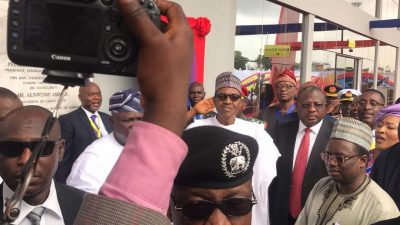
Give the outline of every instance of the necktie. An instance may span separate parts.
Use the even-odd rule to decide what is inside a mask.
[[[301,211],[301,195],[303,180],[305,172],[307,166],[308,156],[308,151],[310,143],[310,128],[306,128],[305,133],[302,139],[298,150],[294,167],[292,174],[291,181],[291,186],[289,204],[289,209],[290,213],[293,218],[297,218]]]
[[[91,118],[92,122],[92,124],[91,124],[96,134],[97,138],[99,138],[103,135],[101,135],[101,131],[98,124],[97,124],[96,120],[97,116],[93,114],[90,118]]]
[[[31,223],[33,225],[40,225],[41,218],[43,214],[45,211],[45,207],[40,206],[32,210],[26,217]]]

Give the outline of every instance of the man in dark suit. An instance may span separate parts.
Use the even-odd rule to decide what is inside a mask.
[[[30,182],[20,207],[21,211],[19,217],[13,222],[16,224],[47,224],[56,225],[60,224],[72,225],[77,215],[85,192],[79,190],[62,184],[55,183],[52,178],[63,155],[64,147],[64,141],[61,137],[60,125],[57,120],[49,133],[47,142],[37,162],[33,176]],[[0,185],[0,194],[2,203],[6,199],[12,197],[21,179],[22,169],[32,155],[32,151],[42,138],[42,132],[48,117],[52,115],[50,111],[38,106],[26,106],[15,110],[5,117],[0,128],[0,174],[5,181]],[[33,212],[39,215],[40,223],[33,223]],[[1,212],[3,212],[3,204],[0,205]]]
[[[326,114],[326,100],[321,88],[314,86],[309,86],[300,89],[296,106],[298,116],[300,120],[286,122],[277,128],[275,142],[281,154],[277,162],[277,175],[272,182],[269,189],[270,211],[271,225],[293,225],[306,201],[308,195],[316,182],[327,175],[324,163],[321,159],[320,154],[324,151],[329,139],[333,125],[333,119],[324,118]]]
[[[105,136],[112,131],[112,126],[109,115],[99,111],[102,101],[101,91],[97,84],[92,82],[85,87],[80,87],[78,96],[81,103],[81,107],[67,114],[60,116],[61,132],[63,139],[65,139],[65,151],[64,156],[55,175],[55,180],[58,182],[65,183],[67,178],[70,173],[72,166],[75,161],[88,145],[100,137]]]

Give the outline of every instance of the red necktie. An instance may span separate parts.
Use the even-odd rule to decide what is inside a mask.
[[[308,156],[308,151],[310,143],[310,128],[306,128],[305,133],[301,141],[297,155],[291,179],[291,186],[289,204],[289,209],[290,213],[293,218],[297,218],[301,211],[301,195],[303,180],[305,172],[307,166]]]

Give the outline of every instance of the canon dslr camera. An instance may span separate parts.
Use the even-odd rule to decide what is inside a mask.
[[[7,47],[9,58],[16,64],[56,70],[90,73],[100,73],[131,76],[135,76],[138,46],[122,18],[117,8],[115,0],[9,0]],[[156,26],[160,27],[160,12],[153,0],[138,0]]]

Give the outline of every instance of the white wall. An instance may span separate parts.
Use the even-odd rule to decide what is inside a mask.
[[[232,71],[234,68],[235,30],[236,28],[236,0],[174,0],[183,7],[187,17],[207,17],[212,23],[211,31],[206,38],[206,44],[204,70],[204,85],[208,96],[212,96],[214,93],[216,76],[222,72],[227,71]]]

